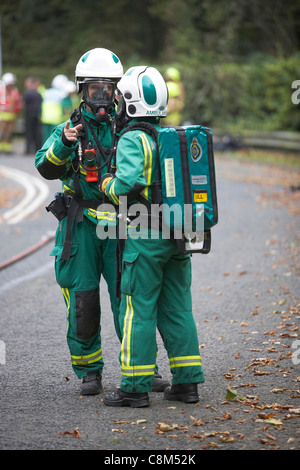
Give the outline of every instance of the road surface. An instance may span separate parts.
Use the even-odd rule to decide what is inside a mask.
[[[95,397],[81,397],[79,393],[80,383],[72,371],[66,340],[66,312],[61,292],[55,281],[52,260],[49,255],[54,241],[47,242],[37,250],[0,270],[0,450],[102,450],[103,458],[143,451],[199,454],[201,450],[300,450],[300,348],[299,325],[300,314],[299,289],[300,270],[299,259],[299,191],[291,191],[289,186],[300,184],[299,172],[229,159],[224,153],[216,159],[219,223],[213,230],[212,248],[209,255],[193,255],[193,309],[199,337],[200,349],[206,380],[199,388],[200,403],[188,405],[178,402],[167,402],[160,393],[151,393],[151,407],[142,409],[105,407],[102,400],[105,393],[119,386],[120,374],[118,361],[119,345],[114,332],[106,285],[101,283],[103,353],[105,364],[103,375],[104,393]],[[18,153],[10,157],[0,156],[0,167],[15,171],[15,176],[0,173],[0,231],[1,237],[0,264],[27,250],[55,231],[56,221],[44,208],[59,188],[59,182],[42,180],[34,168],[34,158]],[[27,182],[34,186],[40,204],[25,216],[12,222],[5,214],[31,194],[17,170],[28,175]],[[164,377],[171,379],[166,354],[159,338],[158,366]],[[48,189],[32,180],[32,176],[46,184]]]

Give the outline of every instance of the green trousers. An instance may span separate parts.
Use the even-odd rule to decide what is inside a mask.
[[[101,340],[101,326],[100,321],[101,313],[99,287],[101,275],[103,275],[108,287],[116,331],[121,342],[121,332],[119,326],[119,301],[115,295],[116,273],[116,240],[112,239],[101,240],[97,237],[95,224],[85,217],[82,222],[73,224],[71,258],[67,261],[60,259],[64,243],[67,221],[67,217],[60,222],[56,233],[55,246],[51,254],[55,256],[55,270],[57,282],[62,289],[67,309],[67,340],[70,352],[72,367],[79,378],[86,376],[88,371],[97,369],[101,374],[104,363],[102,355]]]
[[[120,363],[122,375],[121,390],[131,393],[138,393],[151,391],[154,378],[157,348],[156,339],[156,329],[157,327],[163,339],[168,355],[173,384],[204,382],[204,374],[202,368],[196,327],[192,312],[191,287],[191,261],[189,256],[180,254],[176,246],[171,240],[161,239],[132,239],[129,234],[123,254],[122,267],[120,318],[123,339],[120,354]]]

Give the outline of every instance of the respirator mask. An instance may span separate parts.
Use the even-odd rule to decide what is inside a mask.
[[[119,99],[115,117],[116,119],[117,131],[120,132],[128,123],[132,118],[129,117],[126,112],[126,104],[124,98],[120,92],[119,93]]]
[[[95,116],[95,120],[99,123],[104,122],[109,122],[111,119],[110,114],[114,107],[115,90],[116,86],[114,82],[108,80],[104,80],[92,81],[93,80],[83,83],[83,99],[86,104],[91,108]]]

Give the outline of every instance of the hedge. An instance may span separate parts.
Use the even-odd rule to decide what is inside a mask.
[[[244,129],[275,130],[289,130],[300,131],[300,106],[293,103],[291,98],[293,93],[292,84],[295,80],[300,80],[300,54],[287,58],[256,57],[247,63],[223,63],[186,66],[182,75],[185,88],[185,103],[184,120],[191,120],[199,123],[232,131],[240,131]]]

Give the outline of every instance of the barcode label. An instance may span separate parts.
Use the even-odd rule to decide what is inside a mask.
[[[165,172],[166,192],[166,196],[169,197],[175,197],[176,195],[175,181],[174,170],[174,162],[173,158],[166,158],[164,162],[165,168]]]

